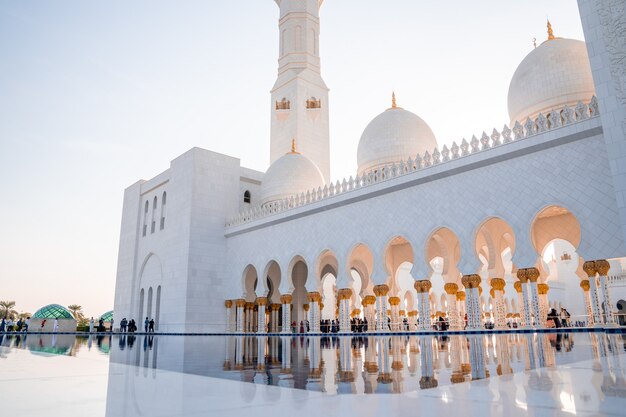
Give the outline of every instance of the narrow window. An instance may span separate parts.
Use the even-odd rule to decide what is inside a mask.
[[[161,211],[160,224],[160,230],[163,230],[165,226],[166,205],[166,192],[164,191],[162,195]]]
[[[155,195],[153,202],[152,216],[151,223],[151,233],[154,233],[155,231],[155,224],[156,226],[155,219],[155,215],[157,207],[157,198]]]
[[[243,199],[244,203],[251,203],[251,195],[250,191],[246,190],[244,193],[244,197]]]
[[[149,205],[149,203],[146,199],[145,205],[145,209],[144,212],[143,221],[142,236],[144,236],[145,238],[147,231],[147,221]]]

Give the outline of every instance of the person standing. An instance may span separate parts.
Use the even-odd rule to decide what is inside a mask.
[[[155,324],[154,319],[151,319],[149,322],[149,332],[154,332],[154,326]]]
[[[147,316],[144,321],[144,330],[147,334],[148,331],[149,325],[149,319]]]
[[[6,320],[6,318],[2,318],[2,320],[0,322],[0,332],[5,332]]]
[[[56,318],[54,319],[53,328],[53,332],[55,332],[55,334],[58,330],[58,319]]]
[[[110,331],[112,334],[114,327],[114,320],[115,319],[111,318],[110,327]]]
[[[25,321],[24,328],[24,332],[28,332],[28,331],[30,324],[30,316],[28,316]]]
[[[93,317],[91,317],[89,323],[89,333],[93,333],[94,329],[94,321]]]

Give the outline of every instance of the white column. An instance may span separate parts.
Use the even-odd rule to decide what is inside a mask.
[[[267,333],[266,324],[266,318],[265,309],[268,301],[266,297],[258,297],[257,300],[258,309],[257,322],[257,334],[263,334]]]
[[[583,291],[583,295],[585,307],[585,309],[587,316],[587,326],[592,326],[594,323],[593,311],[592,309],[589,291],[590,291],[590,284],[589,280],[583,280],[580,282],[580,286]]]
[[[231,326],[231,321],[232,311],[233,301],[231,300],[226,300],[225,303],[226,313],[226,317],[225,322],[226,320],[225,327],[225,331],[228,332],[232,332],[233,330]]]
[[[520,305],[520,309],[523,304],[523,327],[533,327],[531,316],[531,309],[529,301],[529,287],[527,273],[527,269],[518,269],[517,276],[521,283],[521,288],[522,302]]]
[[[292,294],[285,294],[280,297],[282,305],[282,329],[281,333],[287,334],[291,333],[291,310]]]
[[[458,285],[455,283],[447,283],[443,286],[446,293],[447,307],[447,311],[450,329],[451,330],[459,330],[461,327],[459,323],[459,313],[457,307],[457,303],[456,294],[458,290]]]
[[[388,332],[387,319],[387,294],[389,290],[389,286],[382,284],[384,285],[376,285],[374,288],[374,292],[376,295],[376,331],[381,332]]]
[[[529,283],[531,306],[532,304],[532,309],[534,316],[534,323],[535,327],[542,327],[541,322],[542,324],[539,302],[538,290],[537,285],[536,279],[532,281],[529,276],[530,283]],[[535,268],[528,268],[528,272],[529,271]]]
[[[400,325],[399,312],[399,308],[400,298],[395,296],[389,298],[389,302],[391,307],[391,330],[395,332],[399,331]]]
[[[506,282],[501,278],[491,278],[491,284],[494,294],[495,304],[494,313],[494,323],[496,329],[506,329],[506,315],[504,299],[504,289]]]
[[[604,321],[607,326],[617,326],[613,313],[613,306],[610,292],[608,276],[607,276],[610,269],[610,263],[606,260],[596,260],[595,264],[599,277],[600,289],[601,289],[604,306]]]
[[[596,265],[594,261],[588,261],[583,263],[583,269],[587,274],[589,278],[589,285],[590,289],[589,293],[593,316],[593,325],[598,327],[602,326],[603,322],[601,314],[600,307],[598,292],[598,286],[596,276],[597,272]]]
[[[239,299],[235,301],[236,307],[236,324],[235,331],[238,333],[243,333],[244,331],[244,312],[245,300],[241,299]]]

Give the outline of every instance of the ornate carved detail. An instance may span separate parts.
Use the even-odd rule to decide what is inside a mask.
[[[501,139],[500,141],[501,136],[499,132],[494,128],[491,135],[492,147],[496,147],[501,145]]]
[[[471,153],[474,153],[479,151],[479,141],[474,134],[470,142],[471,148]]]
[[[580,285],[581,288],[586,292],[590,290],[590,281],[588,280],[581,280]]]
[[[456,295],[456,294],[458,291],[458,285],[455,283],[447,283],[444,285],[444,289],[447,294],[452,295]]]
[[[514,140],[519,140],[523,138],[524,136],[524,129],[520,123],[518,122],[520,121],[516,121],[514,125],[513,130]]]
[[[257,297],[256,300],[256,304],[260,306],[264,306],[267,305],[268,301],[267,297]]]
[[[374,286],[373,290],[376,296],[386,296],[389,290],[389,288],[387,285],[383,284],[382,285],[378,285]]]
[[[445,162],[449,161],[450,159],[450,151],[447,146],[447,145],[444,144],[441,154],[442,156],[442,161]]]
[[[522,293],[522,281],[516,281],[514,284],[514,289],[515,289],[517,293]]]
[[[395,297],[390,297],[388,301],[391,306],[398,306],[400,303],[400,299],[401,298],[393,296]]]
[[[506,125],[504,125],[502,132],[503,139],[503,143],[506,144],[510,143],[514,140],[511,137],[511,133],[512,133],[511,129]]]
[[[610,264],[607,260],[601,259],[603,260],[596,260],[595,263],[595,267],[597,271],[600,276],[607,276],[610,269]]]
[[[321,108],[321,99],[317,99],[314,97],[309,98],[311,99],[306,100],[306,108],[309,109],[317,109]]]
[[[531,267],[533,268],[527,268],[526,271],[526,275],[529,281],[532,282],[537,282],[538,277],[539,279],[540,274],[539,270],[537,268]]]
[[[466,295],[464,291],[459,291],[456,293],[456,297],[457,301],[465,301]]]
[[[454,141],[451,148],[452,155],[452,159],[456,159],[460,157],[459,152],[460,149],[456,142],[457,141]]]
[[[583,265],[583,269],[586,274],[587,272],[588,277],[593,278],[595,277],[597,272],[595,262],[593,261],[585,261]]]
[[[492,278],[490,282],[491,285],[494,290],[499,291],[503,291],[505,287],[506,283],[504,279],[500,278]]]
[[[542,283],[538,283],[537,286],[538,294],[541,295],[545,295],[548,293],[549,289],[549,288],[548,284]]]
[[[229,309],[231,308],[233,304],[233,300],[225,300],[225,304],[224,302],[225,308]]]
[[[292,298],[293,298],[291,294],[284,294],[280,296],[280,300],[282,304],[291,304],[292,302]]]
[[[245,307],[246,303],[245,299],[239,299],[235,300],[236,307]]]
[[[482,146],[481,150],[486,150],[490,148],[490,137],[483,131],[480,141]]]
[[[464,138],[461,143],[461,147],[460,145],[461,151],[461,156],[465,156],[469,155],[469,143],[467,142],[465,138]]]
[[[283,97],[279,102],[277,99],[275,106],[276,110],[289,110],[290,108],[290,101]]]

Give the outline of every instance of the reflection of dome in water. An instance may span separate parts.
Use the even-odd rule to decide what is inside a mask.
[[[111,321],[113,318],[113,310],[111,310],[101,315],[100,318],[101,319],[105,322],[111,322]]]
[[[43,319],[72,319],[74,318],[71,313],[68,309],[60,305],[56,304],[51,304],[46,306],[45,306],[36,311],[32,318]]]

